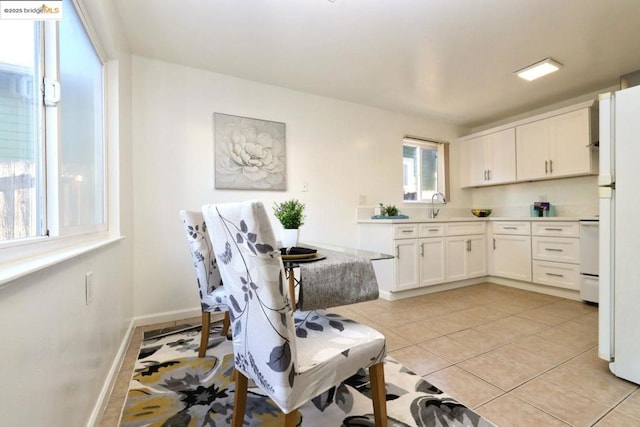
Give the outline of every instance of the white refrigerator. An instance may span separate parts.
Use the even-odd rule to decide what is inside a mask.
[[[598,356],[610,362],[610,370],[617,376],[640,384],[640,86],[600,95],[599,130],[600,174],[598,178],[600,211],[600,243],[599,335]]]

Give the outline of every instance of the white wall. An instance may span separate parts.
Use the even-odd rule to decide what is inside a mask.
[[[399,114],[141,57],[133,57],[133,111],[135,223],[135,315],[152,316],[177,310],[179,316],[190,311],[197,315],[198,301],[194,274],[178,214],[182,208],[198,210],[204,203],[234,201],[256,198],[264,201],[269,213],[274,202],[296,197],[306,204],[307,221],[301,230],[301,240],[357,246],[356,206],[362,194],[371,206],[379,202],[396,204],[402,208],[402,137],[408,134],[453,141],[459,136],[458,128],[448,124]],[[287,192],[215,190],[213,162],[213,112],[257,118],[286,123]],[[451,200],[461,203],[461,192],[457,189]],[[309,192],[300,192],[303,182],[308,183]],[[452,161],[456,163],[457,155],[454,150]],[[279,225],[273,217],[274,228]]]
[[[0,375],[3,385],[0,389],[0,426],[82,426],[98,417],[104,384],[131,323],[133,307],[133,244],[131,175],[131,127],[130,56],[118,53],[122,41],[110,37],[120,33],[107,3],[88,0],[90,15],[110,58],[118,57],[117,67],[120,80],[118,89],[119,105],[112,111],[118,119],[118,125],[110,130],[116,144],[110,164],[119,180],[115,188],[110,188],[109,194],[119,216],[116,221],[126,239],[13,281],[0,289]],[[89,306],[85,304],[84,280],[86,272],[93,272],[94,286],[94,300]]]
[[[131,276],[130,243],[122,241],[15,281],[0,290],[0,335],[2,342],[0,373],[4,385],[0,390],[0,425],[15,426],[81,426],[87,423],[128,326],[131,313]],[[84,277],[86,272],[93,272],[94,284],[94,302],[85,306]]]
[[[472,192],[472,205],[476,208],[494,208],[493,216],[529,216],[529,206],[535,202],[544,199],[554,205],[556,210],[556,216],[566,216],[570,217],[591,216],[598,214],[597,176],[581,177],[522,183],[465,190]]]

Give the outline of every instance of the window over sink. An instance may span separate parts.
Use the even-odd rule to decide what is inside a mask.
[[[449,201],[447,181],[448,173],[448,142],[411,137],[404,137],[403,142],[403,198],[405,202],[426,202],[431,203],[433,195],[438,192],[444,194]]]

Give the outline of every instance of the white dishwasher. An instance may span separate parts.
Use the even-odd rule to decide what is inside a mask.
[[[599,293],[599,218],[585,218],[580,220],[580,292],[581,298],[585,301],[598,303]]]

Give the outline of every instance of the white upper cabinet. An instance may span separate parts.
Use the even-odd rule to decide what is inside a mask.
[[[461,141],[462,183],[462,187],[471,187],[501,184],[515,182],[516,178],[516,151],[515,128],[509,128],[467,140]]]
[[[526,181],[584,175],[597,174],[597,158],[592,147],[594,133],[592,131],[591,108],[584,108],[532,122],[516,126],[517,181]]]

